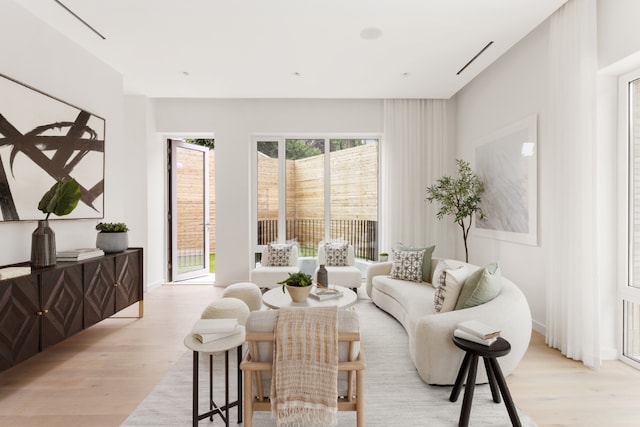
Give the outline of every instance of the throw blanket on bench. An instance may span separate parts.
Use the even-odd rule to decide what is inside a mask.
[[[295,424],[307,426],[318,425],[337,425],[338,332],[337,321],[337,307],[296,308],[284,307],[278,310],[273,360],[273,372],[270,396],[273,416],[278,424]]]

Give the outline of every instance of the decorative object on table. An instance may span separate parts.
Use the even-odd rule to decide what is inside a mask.
[[[105,119],[0,74],[0,99],[12,101],[3,103],[0,124],[3,152],[0,156],[0,201],[0,221],[34,221],[41,218],[36,208],[38,196],[46,191],[54,180],[75,178],[81,186],[81,205],[70,214],[69,218],[103,218]]]
[[[452,215],[456,223],[461,227],[462,231],[465,249],[465,261],[468,262],[468,249],[467,242],[468,236],[473,220],[474,213],[482,219],[486,218],[480,206],[481,198],[484,191],[484,184],[475,174],[470,167],[469,163],[458,158],[456,162],[458,166],[458,178],[453,178],[448,176],[444,176],[438,179],[436,183],[426,188],[427,195],[426,200],[431,203],[435,201],[440,204],[440,208],[436,215],[439,220],[446,215]]]
[[[96,241],[96,247],[103,250],[106,253],[115,253],[125,251],[128,247],[128,227],[123,223],[104,223],[100,222],[95,227],[99,232]]]
[[[485,185],[481,206],[487,217],[476,220],[473,231],[475,235],[537,246],[537,116],[534,114],[486,136],[476,143],[475,154],[475,171]]]
[[[65,251],[57,252],[57,261],[79,261],[93,258],[105,255],[104,254],[104,251],[100,249],[96,248],[82,248],[78,249],[74,249]]]
[[[302,272],[295,273],[289,273],[289,277],[283,281],[277,283],[282,285],[282,292],[285,293],[285,289],[288,291],[291,297],[294,302],[304,302],[307,298],[311,289],[313,282],[312,276]]]
[[[35,267],[44,267],[56,264],[56,250],[55,233],[49,226],[48,220],[51,213],[60,216],[67,215],[75,209],[81,197],[81,191],[78,182],[74,179],[68,180],[61,180],[55,183],[43,196],[38,205],[38,210],[46,214],[45,220],[39,220],[37,229],[32,234],[31,257],[31,264]]]
[[[317,286],[327,288],[328,286],[328,274],[324,264],[320,264],[317,274]]]
[[[309,294],[309,296],[317,300],[323,301],[329,299],[338,298],[343,295],[342,291],[336,288],[322,287],[314,287]]]
[[[384,252],[383,252],[379,254],[379,262],[384,262],[388,261],[388,253]]]

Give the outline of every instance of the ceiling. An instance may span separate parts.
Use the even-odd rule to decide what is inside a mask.
[[[126,93],[158,97],[278,98],[449,98],[561,6],[565,0],[29,0],[13,0],[83,47],[122,74]],[[493,40],[491,45],[461,73],[456,73]],[[101,38],[89,26],[106,38]]]

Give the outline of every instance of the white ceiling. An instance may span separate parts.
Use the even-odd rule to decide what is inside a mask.
[[[107,39],[102,39],[53,0],[13,0],[79,44],[123,75],[126,92],[155,97],[282,98],[449,98],[561,6],[567,0],[59,0]],[[367,28],[381,29],[381,36],[374,40],[365,40],[360,33]],[[492,45],[459,75],[455,74],[491,41]]]

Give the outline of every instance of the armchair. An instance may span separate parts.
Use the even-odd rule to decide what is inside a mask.
[[[289,245],[290,249],[289,257],[287,265],[272,265],[274,264],[270,258],[270,245],[263,248],[261,261],[261,265],[251,270],[250,275],[250,281],[262,288],[274,288],[279,286],[278,282],[288,279],[289,273],[295,273],[299,271],[298,262],[298,247],[295,245]]]
[[[332,250],[332,248],[327,248],[327,244],[321,243],[318,249],[318,266],[315,271],[314,277],[317,281],[317,273],[320,265],[325,265],[327,272],[329,284],[334,285],[338,285],[350,288],[356,292],[360,286],[362,281],[362,275],[360,271],[355,265],[355,255],[353,246],[350,244],[347,245],[347,253],[345,265],[331,265],[336,264],[332,257],[326,252]]]

